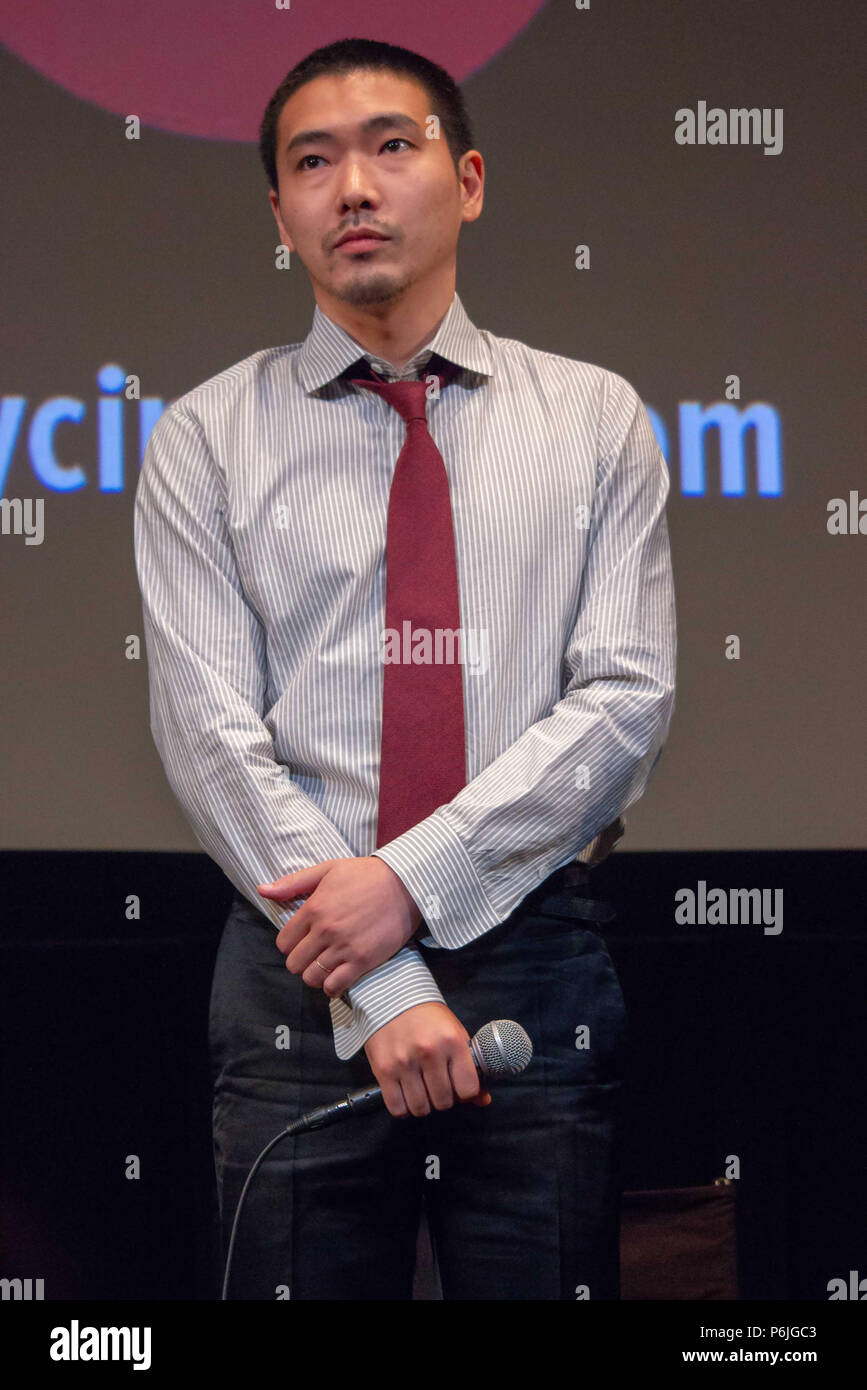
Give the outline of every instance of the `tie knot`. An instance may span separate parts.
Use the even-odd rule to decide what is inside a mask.
[[[428,387],[427,377],[432,375],[437,378],[441,391],[457,372],[458,368],[452,363],[443,360],[441,365],[435,370],[427,368],[421,380],[395,381],[391,382],[360,377],[351,378],[351,383],[377,392],[396,410],[407,423],[413,419],[426,420],[426,406]]]

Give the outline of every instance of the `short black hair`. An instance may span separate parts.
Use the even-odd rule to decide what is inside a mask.
[[[285,103],[302,85],[320,76],[330,74],[344,75],[357,70],[389,71],[416,80],[427,92],[433,113],[439,118],[456,171],[460,157],[474,146],[471,127],[461,91],[447,71],[429,59],[408,49],[384,42],[359,38],[351,38],[337,41],[313,51],[298,63],[281,82],[268,103],[259,129],[259,152],[271,189],[278,191],[276,156],[277,124]]]

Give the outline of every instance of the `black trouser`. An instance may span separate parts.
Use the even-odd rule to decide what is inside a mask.
[[[460,950],[421,948],[448,1005],[472,1035],[490,1019],[513,1018],[530,1034],[535,1056],[522,1076],[491,1084],[492,1102],[483,1108],[461,1103],[427,1116],[394,1118],[385,1109],[282,1141],[269,1155],[248,1190],[236,1243],[228,1297],[238,1299],[406,1300],[411,1297],[420,1205],[424,1199],[444,1299],[591,1300],[619,1298],[620,1094],[628,1044],[626,1014],[617,975],[603,938],[593,928],[594,907],[589,870],[568,865],[527,897],[506,921]],[[237,893],[218,949],[211,1000],[210,1035],[214,1088],[214,1139],[223,1256],[243,1181],[259,1151],[292,1119],[373,1079],[363,1048],[345,1063],[336,1058],[327,997],[288,971],[275,943],[275,927]]]

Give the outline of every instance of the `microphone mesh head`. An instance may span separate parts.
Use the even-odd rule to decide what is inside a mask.
[[[513,1020],[503,1019],[487,1023],[472,1037],[471,1046],[477,1067],[484,1075],[492,1078],[516,1075],[523,1071],[531,1060],[533,1051],[531,1040],[523,1028]]]

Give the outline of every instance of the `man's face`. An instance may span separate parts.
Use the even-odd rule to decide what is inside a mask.
[[[278,120],[276,157],[280,194],[269,193],[283,244],[298,254],[315,284],[334,298],[359,307],[391,302],[410,286],[454,264],[460,224],[481,212],[483,168],[478,152],[469,152],[460,161],[469,178],[458,178],[443,131],[437,139],[426,139],[430,101],[420,84],[390,73],[358,70],[344,76],[324,75],[305,84],[286,102]],[[360,227],[374,228],[385,239],[337,244],[344,233]]]

